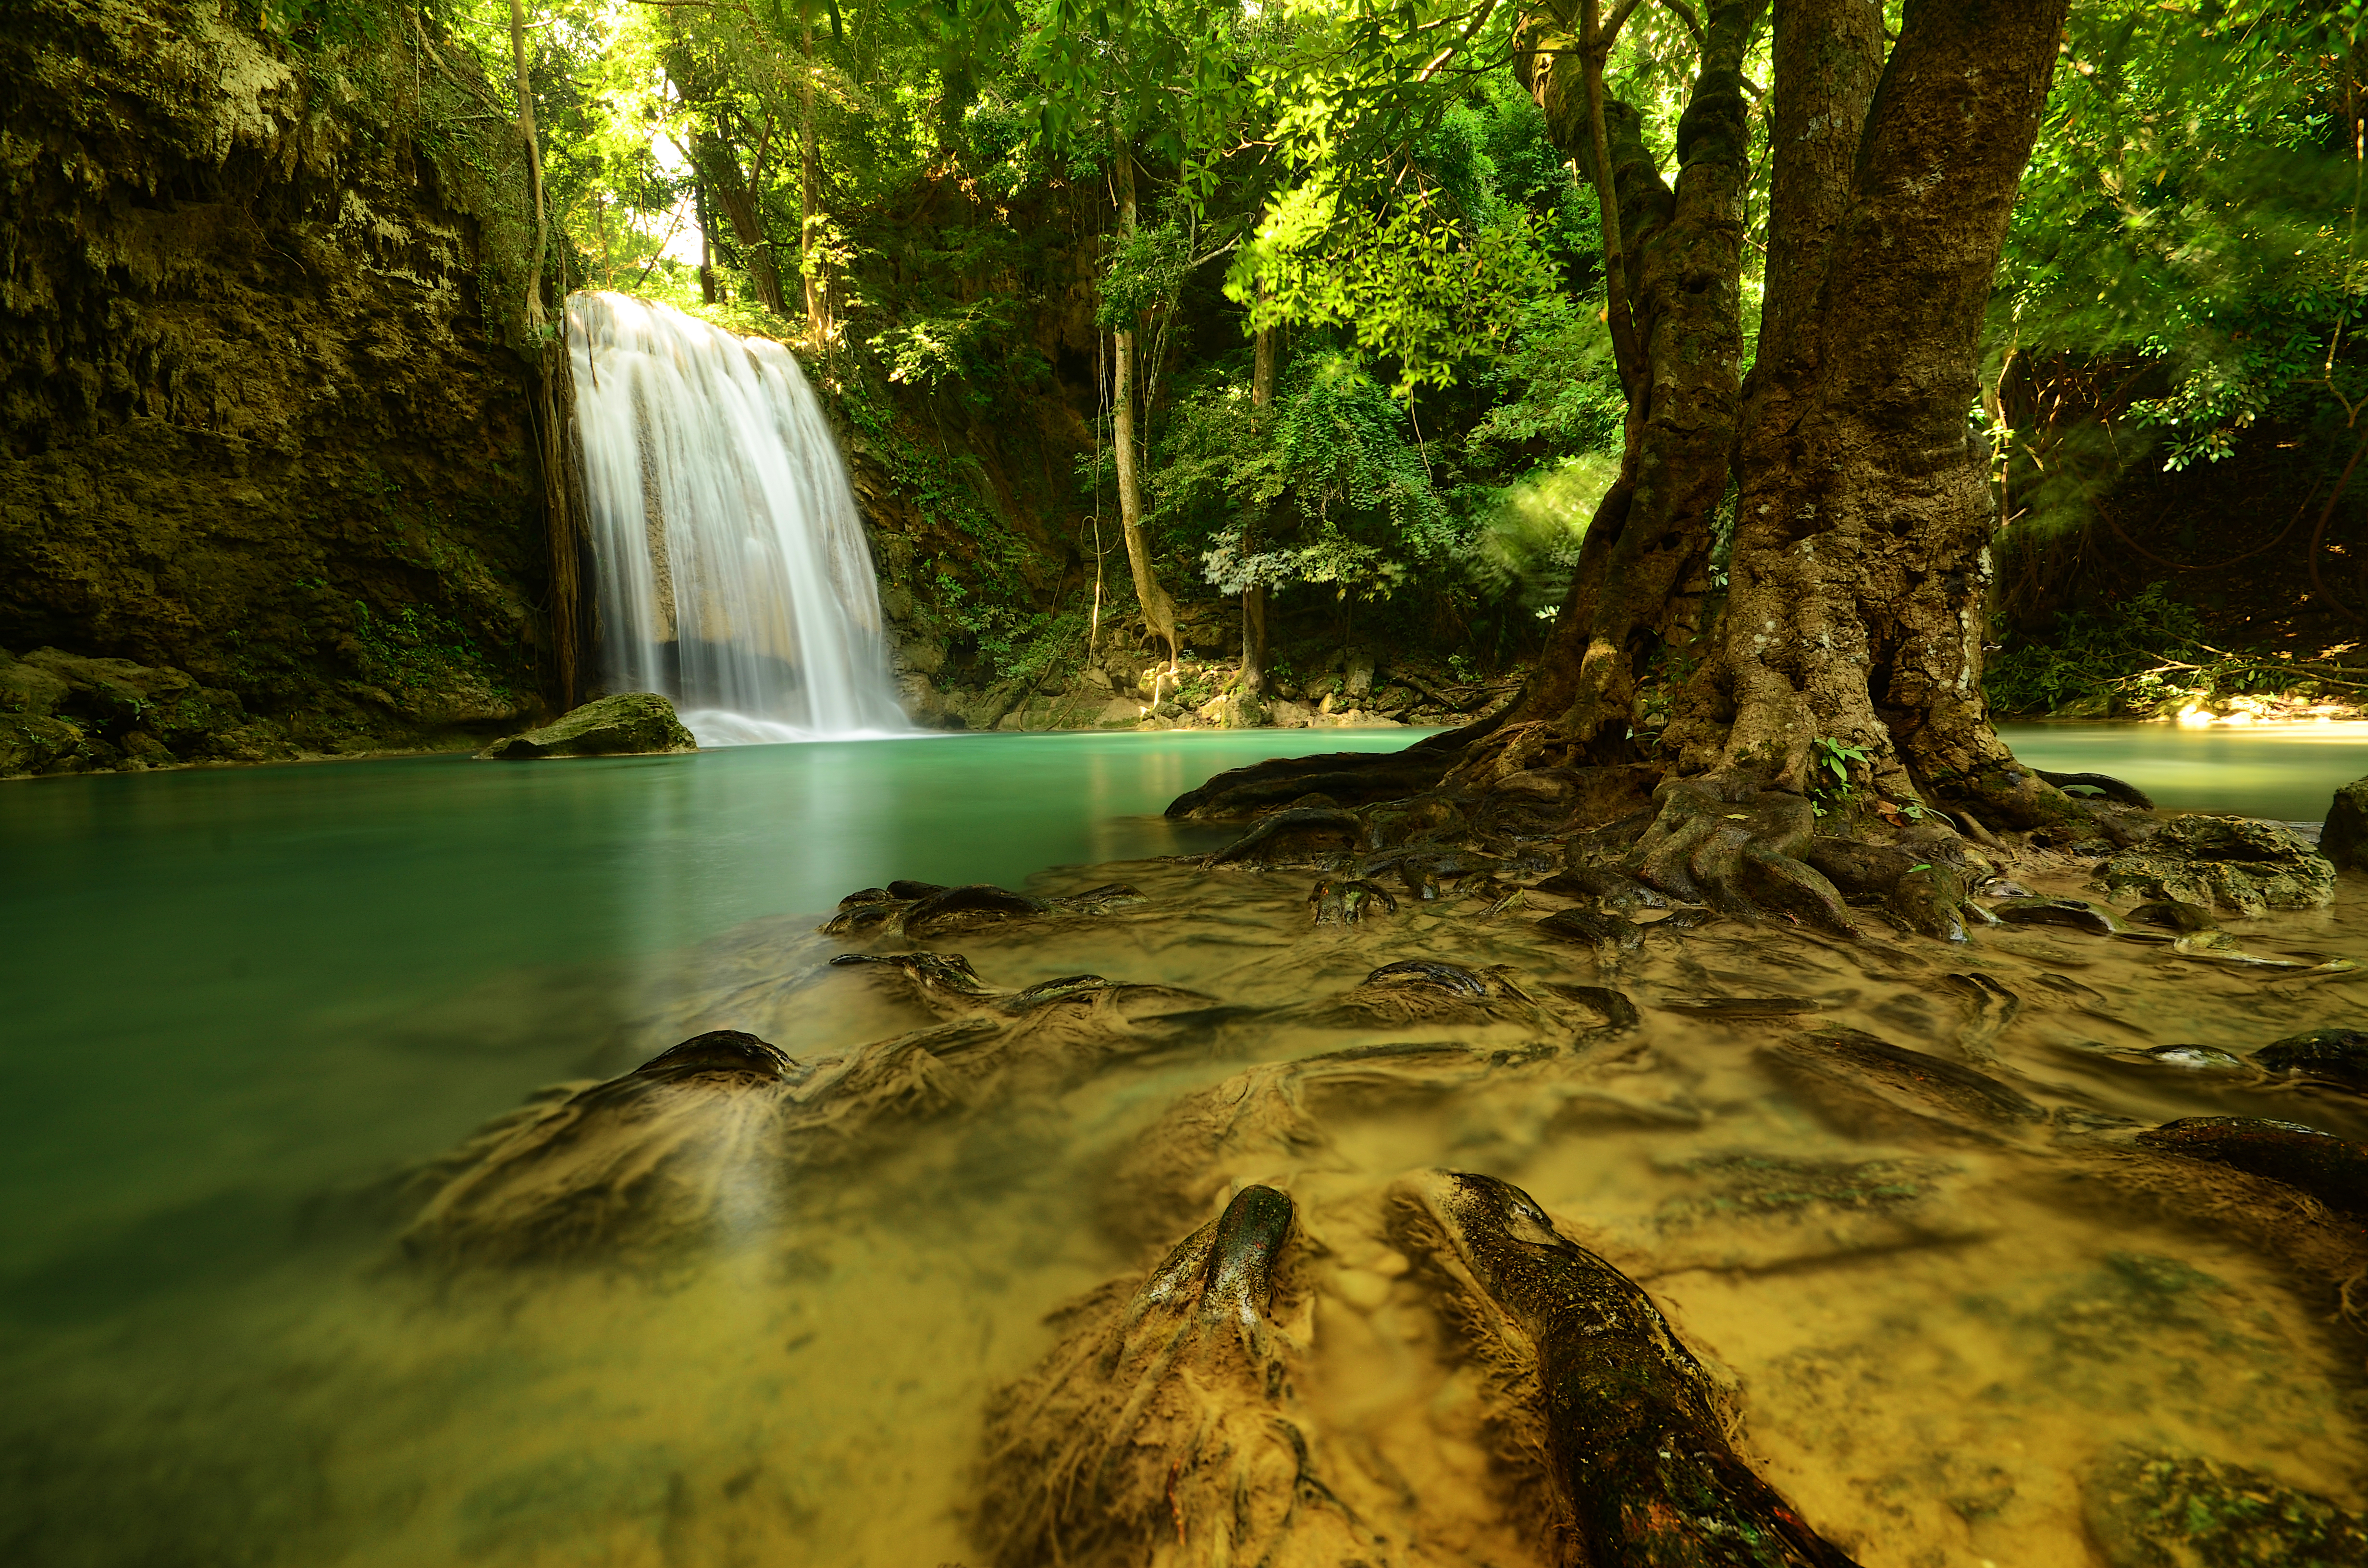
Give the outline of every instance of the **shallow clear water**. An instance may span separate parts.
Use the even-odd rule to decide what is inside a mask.
[[[674,950],[757,916],[827,910],[846,892],[894,878],[1016,885],[1046,867],[1172,853],[1210,843],[1158,815],[1169,800],[1215,772],[1293,748],[1272,733],[961,736],[722,749],[691,756],[500,766],[447,757],[29,781],[0,791],[0,960],[10,1004],[0,1028],[12,1078],[0,1124],[0,1277],[99,1224],[256,1183],[280,1187],[434,1149],[538,1081],[580,1073]],[[1419,731],[1309,731],[1299,752],[1395,749]]]
[[[1489,919],[1472,900],[1414,904],[1363,928],[1309,927],[1306,872],[1242,873],[1142,859],[1199,846],[1152,812],[1211,772],[1281,747],[1384,749],[1407,734],[980,737],[501,767],[442,759],[40,782],[0,792],[9,1092],[0,1098],[0,1545],[40,1563],[976,1563],[982,1411],[1054,1346],[1049,1310],[1153,1258],[1232,1184],[1262,1179],[1293,1194],[1308,1254],[1300,1405],[1332,1486],[1402,1515],[1408,1562],[1533,1561],[1478,1449],[1482,1394],[1379,1221],[1378,1194],[1406,1169],[1441,1163],[1513,1178],[1656,1294],[1685,1332],[1740,1381],[1749,1452],[1869,1568],[1939,1562],[2091,1562],[2081,1477],[2119,1444],[2240,1461],[2354,1506],[2363,1459],[2358,1352],[2242,1233],[2179,1223],[2180,1199],[2127,1194],[2041,1140],[1980,1148],[1841,1133],[1770,1075],[1760,1048],[1799,1021],[1726,1023],[1681,1009],[1701,996],[1786,996],[1900,1044],[1978,1061],[2040,1101],[2153,1120],[2202,1112],[2301,1116],[2359,1137],[2357,1107],[2133,1072],[2115,1049],[2187,1040],[2236,1049],[2356,1015],[2349,980],[2280,981],[2062,931],[2008,930],[1964,950],[1888,937],[1855,947],[1720,928],[1617,960],[1544,938],[1530,923],[1554,900]],[[1039,1077],[948,1079],[930,1100],[850,1098],[862,1152],[799,1167],[710,1245],[643,1269],[436,1272],[399,1262],[406,1205],[372,1178],[438,1153],[541,1085],[614,1074],[702,1028],[746,1028],[811,1062],[931,1025],[931,1014],[830,956],[871,946],[819,937],[814,912],[890,877],[1021,883],[1057,894],[1123,876],[1152,901],[1116,915],[933,940],[1006,989],[1084,971],[1193,990],[1251,1012],[1078,1062],[1038,1040]],[[1526,983],[1616,984],[1645,1009],[1636,1035],[1479,1075],[1371,1063],[1293,1088],[1322,1136],[1248,1115],[1232,1144],[1203,1149],[1162,1120],[1182,1097],[1230,1080],[1258,1108],[1261,1065],[1405,1040],[1522,1049],[1550,1025],[1331,1022],[1307,1010],[1386,960],[1419,956],[1507,966]],[[2016,743],[2035,766],[2113,771],[2174,802],[2306,818],[2260,790],[2303,758],[2348,781],[2368,759],[2240,736],[2049,729]],[[2235,927],[2259,950],[2368,958],[2368,927],[2350,905]],[[1948,999],[1952,972],[1980,972],[2025,999],[2011,1025],[1988,1030]],[[2227,742],[2243,783],[2166,783],[2183,745]],[[1917,1190],[1876,1204],[1815,1197],[1839,1181]]]

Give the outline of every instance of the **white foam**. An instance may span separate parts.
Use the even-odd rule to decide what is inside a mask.
[[[670,309],[618,293],[586,292],[569,297],[567,321],[597,574],[601,676],[609,689],[661,691],[673,698],[701,744],[723,745],[911,734],[890,682],[877,586],[852,490],[820,405],[794,358],[778,343],[735,335]]]

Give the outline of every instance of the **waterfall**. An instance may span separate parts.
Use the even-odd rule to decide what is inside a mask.
[[[666,307],[609,291],[571,295],[565,311],[584,459],[588,530],[596,551],[601,672],[609,689],[665,692],[703,745],[908,733],[889,678],[877,587],[852,491],[820,405],[794,358],[777,342],[734,335]]]

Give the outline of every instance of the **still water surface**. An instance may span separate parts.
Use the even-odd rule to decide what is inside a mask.
[[[1391,1038],[1294,1025],[1237,1028],[1181,1056],[915,1134],[892,1158],[802,1195],[799,1219],[704,1270],[643,1288],[588,1274],[459,1286],[392,1268],[378,1173],[433,1155],[542,1084],[616,1074],[700,1028],[746,1028],[803,1058],[891,1036],[922,1022],[831,969],[812,913],[890,877],[1018,884],[1043,869],[1201,848],[1155,813],[1209,773],[1284,749],[1392,749],[1406,731],[1290,735],[988,736],[506,767],[442,759],[47,781],[0,790],[0,961],[7,970],[0,1159],[0,1514],[15,1561],[340,1563],[939,1563],[967,1555],[981,1406],[1050,1346],[1042,1313],[1174,1240],[1114,1208],[1107,1185],[1177,1096],[1264,1062]],[[1329,1249],[1325,1417],[1413,1480],[1435,1540],[1490,1540],[1489,1494],[1426,1415],[1451,1394],[1369,1213],[1377,1186],[1411,1165],[1450,1163],[1520,1179],[1653,1289],[1751,1388],[1750,1433],[1782,1483],[1868,1562],[2088,1561],[2076,1476],[2114,1443],[2215,1454],[2342,1498],[2362,1469],[2350,1357],[2244,1248],[2113,1212],[2066,1219],[2030,1171],[1998,1154],[1952,1153],[1929,1208],[1866,1244],[1740,1234],[1670,1216],[1717,1211],[1736,1151],[1830,1167],[1870,1152],[1817,1126],[1754,1072],[1749,1033],[1654,1009],[1656,999],[1712,993],[1815,996],[1829,1020],[1932,1050],[1955,1032],[1927,956],[1710,938],[1606,972],[1513,921],[1422,904],[1381,929],[1308,931],[1304,875],[1233,876],[1138,864],[1154,913],[1035,940],[999,931],[952,944],[1004,987],[1087,970],[1275,1009],[1349,986],[1376,962],[1440,953],[1622,986],[1646,1006],[1645,1050],[1600,1083],[1343,1101],[1314,1165],[1256,1151],[1220,1176],[1288,1185]],[[2192,1039],[2237,1049],[2344,1016],[2342,990],[2272,984],[2058,933],[1994,937],[1969,964],[2038,999],[2070,980],[2078,1009],[2026,1016],[1988,1048],[2028,1089],[2149,1120],[2214,1111],[2279,1115],[2192,1085],[2117,1075],[2101,1051]],[[2368,759],[2348,730],[2205,733],[2102,725],[2032,727],[2011,739],[2035,767],[2118,773],[2172,805],[2307,821]],[[2368,929],[2344,908],[2263,924],[2248,943],[2368,959]],[[1079,870],[1038,884],[1063,892],[1110,878]]]

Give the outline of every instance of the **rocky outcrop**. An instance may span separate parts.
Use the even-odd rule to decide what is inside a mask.
[[[2095,884],[2118,901],[2167,900],[2251,917],[2268,910],[2314,908],[2332,902],[2336,868],[2292,830],[2275,823],[2248,818],[2197,815],[2176,819],[2143,845],[2116,853],[2100,863]]]
[[[697,751],[697,741],[679,721],[669,699],[655,693],[624,693],[597,699],[576,708],[551,724],[498,741],[476,755],[480,759],[512,760],[630,755],[657,755]]]
[[[2368,869],[2368,778],[2362,778],[2337,790],[2324,822],[2318,846],[2319,852],[2339,869]]]
[[[0,650],[0,777],[164,767],[193,761],[261,761],[295,756],[295,749],[279,725],[251,718],[233,693],[203,685],[183,670],[142,665],[127,660],[85,658],[42,647],[18,660]]]
[[[206,0],[12,0],[0,15],[0,646],[54,648],[185,681],[201,707],[271,722],[280,746],[326,753],[416,745],[535,712],[545,558],[517,320],[525,299],[522,144],[473,68],[395,3],[300,11],[294,43],[259,32],[250,9]],[[111,720],[77,696],[48,714],[15,708],[16,760],[100,767],[136,761],[144,734],[178,757],[239,744],[172,741],[147,722]],[[40,720],[82,727],[80,744]]]

